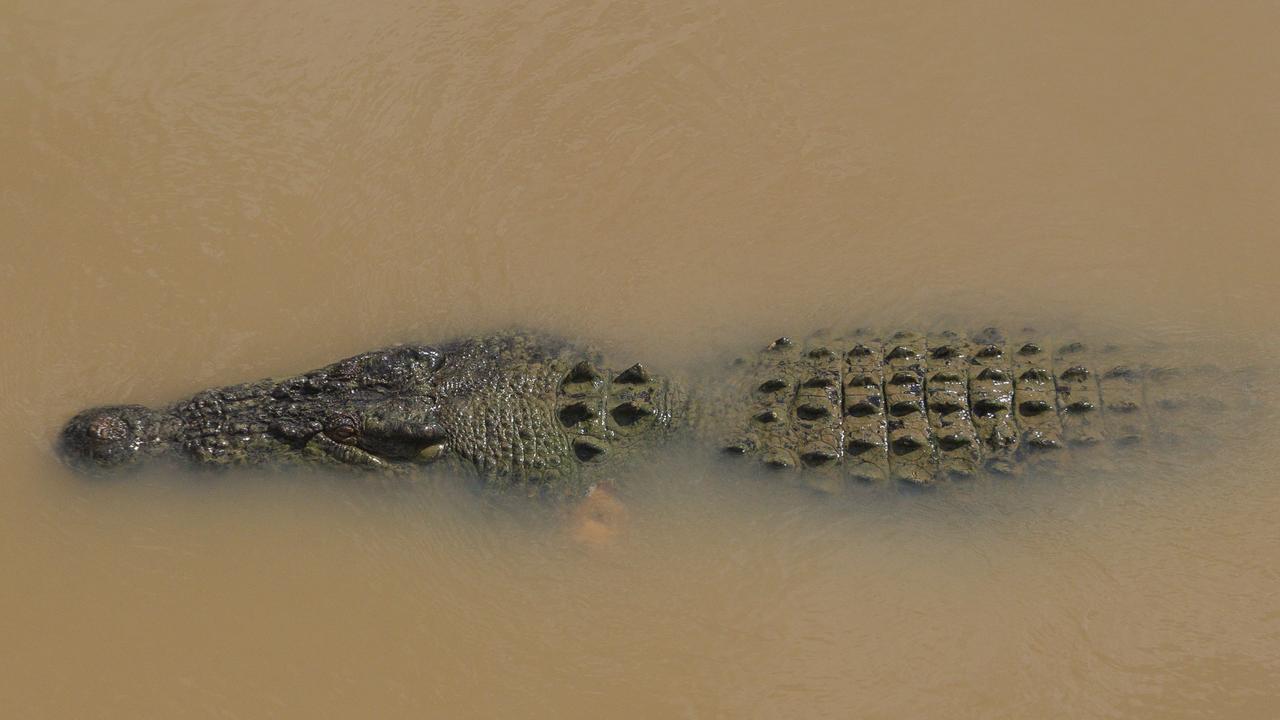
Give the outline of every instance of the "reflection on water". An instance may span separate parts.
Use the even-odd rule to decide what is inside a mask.
[[[1277,446],[1268,425],[1220,432],[1219,448],[1124,462],[1112,471],[988,483],[919,495],[855,491],[833,499],[736,476],[678,452],[626,483],[628,533],[603,552],[574,544],[556,511],[475,493],[447,480],[398,487],[314,477],[148,477],[88,484],[59,468],[49,449],[60,422],[80,407],[107,402],[165,403],[204,387],[300,371],[373,346],[528,325],[599,343],[612,353],[672,368],[703,364],[781,334],[867,323],[919,327],[1035,324],[1075,336],[1204,349],[1195,359],[1273,369],[1277,162],[1277,10],[1150,3],[1058,9],[950,7],[874,9],[824,2],[716,10],[665,4],[549,3],[373,8],[321,1],[304,10],[272,4],[133,3],[127,8],[26,2],[0,9],[0,149],[7,171],[0,197],[0,311],[9,350],[0,356],[0,547],[8,577],[0,593],[0,703],[25,716],[293,715],[835,717],[1263,717],[1280,701]]]

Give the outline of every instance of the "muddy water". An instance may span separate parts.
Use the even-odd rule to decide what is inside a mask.
[[[434,717],[1268,717],[1280,706],[1280,448],[1265,431],[1239,450],[1191,463],[1149,462],[1118,475],[930,494],[826,499],[746,482],[674,457],[646,472],[629,498],[630,529],[612,549],[588,552],[569,541],[555,516],[477,496],[444,480],[400,489],[324,479],[147,477],[100,485],[73,478],[50,455],[53,433],[70,412],[98,402],[163,403],[208,386],[306,369],[381,343],[442,339],[512,325],[551,329],[660,366],[706,361],[785,333],[848,323],[1037,323],[1090,335],[1244,348],[1219,360],[1266,366],[1275,352],[1280,171],[1280,12],[1268,4],[1098,3],[1035,10],[1000,4],[781,3],[717,9],[677,3],[426,3],[78,3],[16,1],[0,9],[0,244],[0,394],[0,629],[0,706],[22,717],[430,716]]]

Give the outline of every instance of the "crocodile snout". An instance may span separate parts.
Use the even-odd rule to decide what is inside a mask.
[[[94,408],[80,413],[71,419],[64,428],[59,438],[59,451],[66,462],[80,469],[106,469],[132,465],[146,456],[157,454],[163,450],[167,442],[165,435],[165,416],[146,407],[135,405],[124,405]]]

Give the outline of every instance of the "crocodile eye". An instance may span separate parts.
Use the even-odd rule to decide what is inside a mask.
[[[329,425],[325,430],[325,434],[331,439],[340,443],[352,443],[358,435],[358,429],[355,420],[348,416],[339,416],[330,421]]]

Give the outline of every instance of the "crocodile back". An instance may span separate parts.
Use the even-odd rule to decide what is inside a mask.
[[[850,480],[877,482],[893,480],[919,485],[989,473],[1016,474],[1155,449],[1172,451],[1230,435],[1250,422],[1245,406],[1257,404],[1258,394],[1241,371],[1188,362],[1186,357],[1108,343],[1090,344],[1026,330],[1009,334],[989,328],[974,333],[861,330],[841,335],[818,334],[802,341],[781,337],[756,354],[736,361],[730,383],[713,402],[717,413],[715,439],[726,456],[753,460],[777,471],[804,470],[807,484],[830,489]]]

